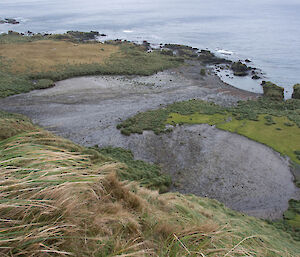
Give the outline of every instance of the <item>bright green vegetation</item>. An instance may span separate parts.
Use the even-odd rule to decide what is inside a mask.
[[[1,226],[0,243],[0,256],[57,256],[61,255],[86,256],[216,256],[299,256],[299,243],[293,240],[289,234],[264,221],[232,211],[217,201],[199,197],[174,193],[160,194],[156,191],[141,187],[138,181],[126,181],[120,182],[115,174],[127,174],[131,179],[135,176],[130,174],[139,171],[148,174],[157,172],[157,167],[132,160],[131,153],[122,149],[87,149],[34,126],[23,116],[0,113],[1,132],[3,136],[0,142],[0,172],[1,180],[0,222]],[[15,123],[20,123],[20,128],[12,133],[8,131],[14,127]],[[144,179],[136,178],[143,183]]]
[[[190,115],[182,115],[172,112],[166,122],[170,124],[176,123],[177,124],[181,123],[192,124],[206,123],[211,125],[215,125],[217,128],[240,134],[258,142],[268,145],[283,155],[287,155],[294,161],[300,163],[300,161],[295,153],[300,147],[300,128],[297,126],[286,117],[278,117],[261,114],[257,117],[257,121],[242,119],[244,120],[239,120],[233,117],[231,113],[225,114],[204,115],[199,113]],[[272,123],[269,122],[269,117],[272,119]]]
[[[86,37],[87,35],[77,32],[74,34],[53,35],[45,36],[40,35],[30,36],[23,36],[17,33],[3,34],[0,35],[0,97],[5,97],[11,95],[30,91],[34,89],[39,89],[54,85],[48,80],[57,81],[77,76],[92,75],[150,75],[156,72],[181,65],[184,62],[182,58],[175,57],[161,54],[158,50],[151,53],[147,53],[144,47],[126,42],[119,42],[119,44],[91,42],[83,42],[75,37]],[[41,83],[35,83],[35,80],[43,79]]]
[[[171,104],[164,108],[137,114],[136,116],[130,118],[118,125],[119,128],[123,134],[128,135],[131,133],[142,133],[143,130],[152,130],[157,134],[171,131],[164,128],[166,124],[176,125],[177,124],[192,124],[207,123],[221,129],[240,134],[254,140],[269,146],[283,155],[287,155],[295,162],[300,164],[299,153],[296,151],[300,150],[300,100],[290,100],[281,102],[264,99],[254,101],[239,102],[237,106],[226,108],[215,104],[197,100],[193,100]]]

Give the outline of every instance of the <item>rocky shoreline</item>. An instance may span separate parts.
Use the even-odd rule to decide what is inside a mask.
[[[2,19],[0,17],[0,24],[11,24],[16,25],[21,23],[18,21],[18,20],[10,18],[6,18]]]

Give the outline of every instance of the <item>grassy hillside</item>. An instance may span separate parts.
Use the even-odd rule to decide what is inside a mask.
[[[128,135],[132,133],[141,133],[145,130],[153,130],[156,134],[172,132],[172,128],[165,129],[167,124],[175,126],[185,124],[199,124],[204,123],[216,126],[217,128],[239,134],[266,145],[285,156],[290,157],[293,165],[299,169],[300,159],[300,100],[293,99],[286,101],[274,101],[266,99],[260,99],[256,101],[245,101],[239,102],[237,106],[225,108],[216,104],[198,100],[193,100],[171,104],[163,108],[142,113],[126,120],[117,126],[123,134]],[[277,223],[278,226],[287,230],[298,240],[300,240],[300,202],[291,200],[289,209],[284,216],[284,220]],[[299,175],[295,173],[295,184],[300,187]]]
[[[87,149],[34,126],[25,117],[0,113],[0,129],[1,133],[0,152],[1,187],[0,218],[1,229],[0,238],[0,256],[152,256],[296,256],[300,254],[299,244],[292,239],[290,235],[261,220],[246,216],[226,208],[217,201],[190,195],[184,195],[173,193],[159,194],[158,191],[147,189],[151,183],[156,186],[159,173],[156,167],[143,163],[135,163],[131,160],[130,153],[119,149]],[[141,181],[144,187],[135,181],[120,181],[124,176],[124,170],[128,179]],[[167,179],[160,178],[163,185]],[[143,178],[149,181],[145,185]]]
[[[53,86],[53,82],[71,77],[89,75],[117,74],[128,75],[149,75],[165,69],[175,67],[182,64],[183,59],[164,55],[157,51],[151,53],[147,53],[145,47],[126,42],[103,43],[92,41],[82,41],[72,37],[68,34],[43,36],[39,35],[31,36],[25,36],[15,33],[0,35],[0,97],[4,97],[15,94],[26,92],[35,89],[39,89]],[[49,80],[46,84],[44,79]]]

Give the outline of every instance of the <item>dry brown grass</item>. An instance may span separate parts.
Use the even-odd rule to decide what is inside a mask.
[[[38,129],[34,132],[28,132],[0,142],[0,256],[7,256],[167,256],[297,256],[286,233],[282,237],[274,228],[262,221],[243,216],[227,209],[216,201],[172,193],[160,195],[157,191],[152,191],[139,186],[137,182],[120,182],[115,174],[124,165],[108,161],[95,164],[87,154],[83,155],[84,148],[76,145],[69,141],[55,136],[43,130]]]
[[[0,56],[5,58],[5,62],[9,67],[9,71],[16,73],[20,72],[24,73],[41,72],[53,71],[57,69],[57,66],[66,65],[95,64],[93,63],[104,64],[106,60],[108,60],[111,55],[119,52],[119,47],[117,46],[99,43],[76,44],[71,42],[65,41],[43,40],[31,42],[14,44],[0,44]]]

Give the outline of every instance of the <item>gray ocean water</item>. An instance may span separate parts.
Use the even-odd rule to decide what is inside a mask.
[[[202,49],[207,48],[221,55],[225,55],[234,60],[249,58],[252,62],[251,65],[261,69],[266,74],[264,79],[270,80],[285,88],[287,98],[291,95],[293,85],[300,82],[300,0],[250,0],[246,1],[238,0],[154,0],[150,1],[136,0],[63,0],[0,0],[0,18],[18,18],[22,23],[18,25],[0,25],[0,32],[11,30],[22,32],[29,30],[35,32],[64,32],[68,30],[75,30],[86,31],[95,30],[108,35],[108,39],[118,38],[138,41],[147,40],[153,44],[166,43],[177,43],[190,45]],[[223,79],[233,85],[250,91],[261,92],[260,81],[254,81],[248,78],[240,78],[230,79],[223,74]]]

